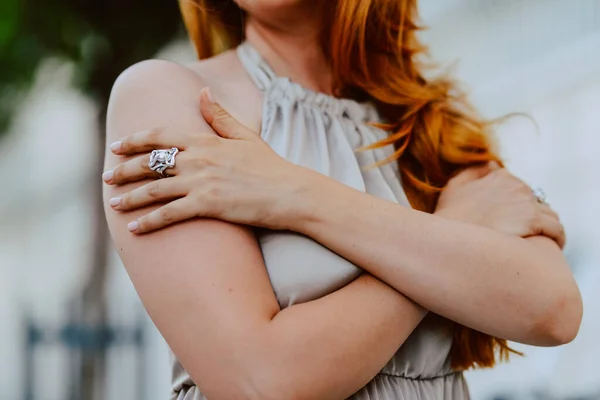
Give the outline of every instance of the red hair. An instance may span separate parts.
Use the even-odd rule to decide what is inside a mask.
[[[381,113],[389,123],[378,125],[389,132],[388,138],[365,149],[393,144],[396,150],[393,158],[385,162],[397,161],[403,186],[413,208],[431,213],[435,210],[439,194],[452,176],[467,167],[500,159],[492,150],[489,133],[491,122],[481,119],[468,104],[453,82],[445,78],[430,80],[422,76],[423,67],[416,59],[427,51],[417,40],[417,0],[328,0],[328,28],[322,33],[322,47],[330,62],[334,79],[334,95],[341,97],[369,98],[377,104]],[[233,1],[211,0],[181,0],[180,4],[185,23],[200,59],[211,57],[221,51],[239,44],[243,37],[242,12]],[[497,359],[505,361],[512,350],[505,341],[455,323],[451,358],[453,368],[460,370],[476,367],[493,367]]]

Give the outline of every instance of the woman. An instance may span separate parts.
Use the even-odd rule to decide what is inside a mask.
[[[314,0],[202,0],[197,4],[182,2],[186,24],[202,61],[188,68],[162,61],[148,61],[130,68],[117,80],[110,100],[107,135],[110,147],[104,176],[107,220],[121,257],[148,312],[177,357],[173,398],[180,399],[384,399],[467,399],[469,394],[461,370],[475,366],[488,367],[509,354],[505,339],[543,346],[566,344],[576,335],[582,312],[580,295],[561,251],[565,236],[557,215],[522,182],[498,166],[486,135],[488,125],[467,113],[449,81],[425,81],[414,59],[421,49],[415,38],[416,0]],[[217,45],[232,48],[217,56]]]

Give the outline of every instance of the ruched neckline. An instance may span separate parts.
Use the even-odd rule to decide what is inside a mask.
[[[272,91],[278,95],[322,110],[336,116],[349,118],[357,123],[363,124],[373,122],[380,119],[376,108],[371,102],[359,102],[352,99],[340,98],[310,89],[286,77],[278,76],[266,61],[250,43],[246,41],[237,47],[238,58],[247,71],[254,71],[250,76],[259,90],[264,91]]]

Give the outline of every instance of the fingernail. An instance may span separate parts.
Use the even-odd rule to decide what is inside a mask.
[[[136,221],[132,221],[127,225],[127,229],[131,232],[134,232],[138,230],[139,226],[138,222]]]
[[[119,205],[121,201],[121,198],[119,197],[113,197],[115,198],[111,198],[109,201],[110,206],[115,207]]]
[[[117,141],[113,143],[109,146],[111,150],[111,151],[115,152],[120,150],[122,145],[122,141]]]
[[[206,88],[205,91],[207,98],[211,103],[215,103],[215,100],[209,88]]]
[[[102,176],[102,178],[105,182],[109,182],[113,179],[114,175],[114,171],[113,170],[109,170],[105,172],[104,172]]]

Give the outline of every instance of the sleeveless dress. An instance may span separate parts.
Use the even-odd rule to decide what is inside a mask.
[[[371,104],[363,104],[347,99],[341,99],[309,90],[283,77],[278,77],[247,41],[237,48],[238,57],[247,72],[264,96],[261,136],[278,154],[291,162],[317,171],[361,191],[410,207],[401,185],[398,170],[393,162],[378,168],[364,168],[391,156],[393,147],[355,153],[355,149],[386,137],[386,133],[367,124],[380,121],[377,111]],[[430,313],[415,330],[388,363],[373,380],[350,398],[354,400],[393,400],[398,399],[431,400],[462,400],[470,398],[463,374],[451,369],[449,356],[452,340],[451,326],[447,320]],[[256,230],[257,236],[274,291],[282,308],[320,298],[346,285],[359,276],[361,269],[309,238],[296,233]],[[200,400],[205,398],[179,363],[173,360],[173,400]]]

